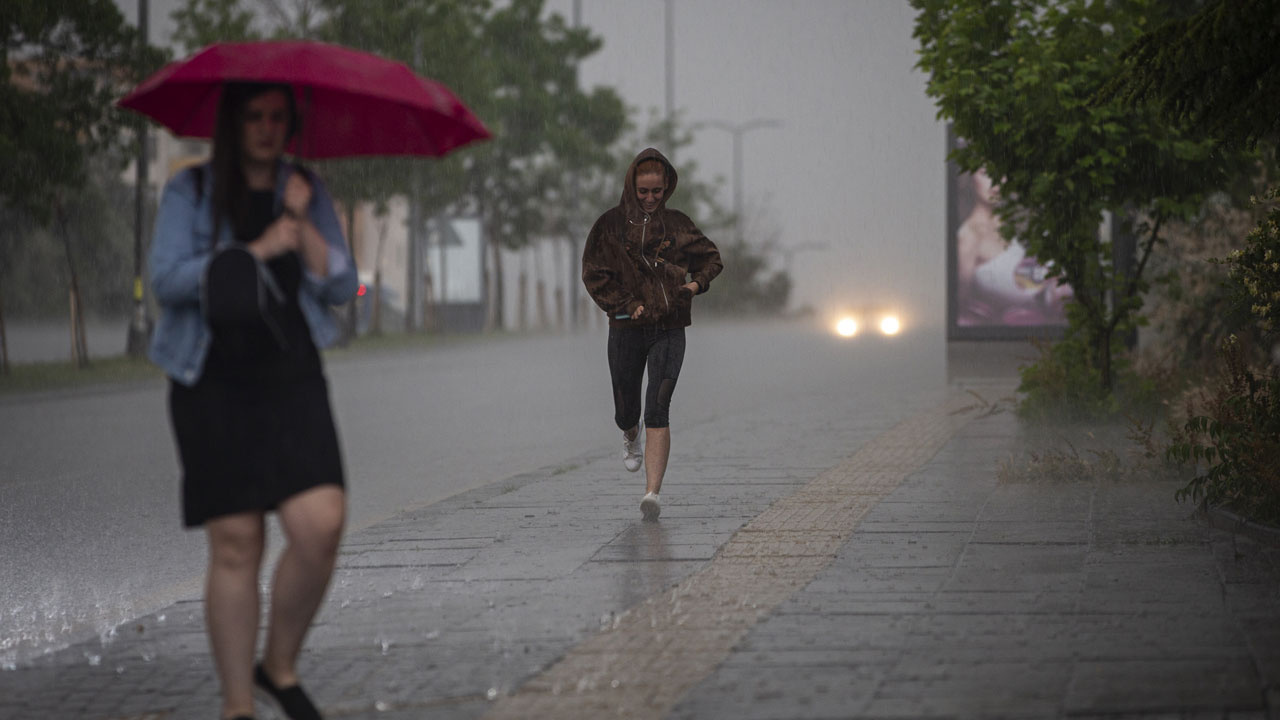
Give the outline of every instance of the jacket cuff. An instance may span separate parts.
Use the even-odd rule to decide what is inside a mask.
[[[710,280],[703,275],[699,274],[692,277],[692,280],[698,284],[698,290],[696,294],[701,294],[706,292],[709,288]]]

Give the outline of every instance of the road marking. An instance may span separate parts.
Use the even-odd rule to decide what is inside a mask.
[[[980,413],[971,396],[955,395],[945,404],[904,421],[876,438],[855,454],[765,510],[731,537],[706,567],[668,591],[648,599],[618,616],[611,626],[570,650],[561,660],[511,694],[497,699],[486,720],[628,718],[663,718],[698,683],[715,670],[750,629],[808,583],[832,561],[864,515],[908,476],[932,458],[961,426]]]

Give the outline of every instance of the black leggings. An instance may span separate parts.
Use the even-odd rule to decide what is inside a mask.
[[[608,355],[615,405],[615,422],[620,429],[625,431],[637,426],[641,413],[641,383],[647,365],[649,381],[644,401],[644,421],[647,428],[664,428],[669,426],[669,414],[671,398],[682,366],[685,352],[685,332],[683,328],[665,329],[638,327],[621,328],[609,327]]]

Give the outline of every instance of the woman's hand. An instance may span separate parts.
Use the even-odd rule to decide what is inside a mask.
[[[288,215],[283,215],[271,224],[259,238],[248,245],[247,249],[263,262],[297,249],[299,245],[302,226],[300,221]]]
[[[631,319],[640,319],[643,314],[645,309],[643,305],[639,305],[631,314]]]
[[[691,293],[695,295],[699,292],[700,288],[699,284],[695,281],[692,281],[682,286],[686,289],[690,290]]]
[[[305,218],[312,198],[312,189],[311,185],[301,172],[293,172],[286,183],[283,199],[284,208],[290,214],[298,218]]]

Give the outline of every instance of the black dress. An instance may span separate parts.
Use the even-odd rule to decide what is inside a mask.
[[[285,343],[260,343],[248,359],[238,350],[242,344],[215,334],[200,380],[192,387],[170,381],[169,407],[183,472],[182,493],[183,519],[187,527],[197,526],[214,517],[247,511],[271,511],[293,495],[323,484],[344,485],[341,456],[320,357],[297,299],[303,276],[302,260],[293,251],[267,262],[288,301],[279,321]],[[250,192],[250,214],[240,240],[256,239],[275,219],[274,192]]]

